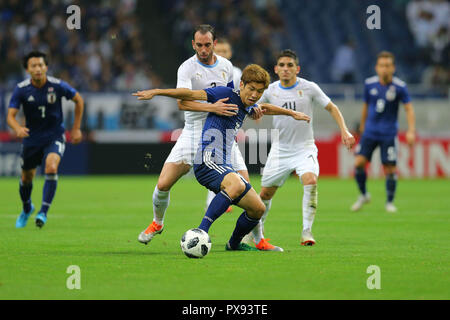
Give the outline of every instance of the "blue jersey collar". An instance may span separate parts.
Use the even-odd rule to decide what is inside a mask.
[[[204,67],[209,68],[213,68],[218,64],[219,60],[216,56],[216,62],[214,64],[210,65],[203,64],[203,63],[199,61],[198,57],[196,55],[196,61],[201,65]]]
[[[297,86],[299,84],[299,80],[297,79],[296,83],[294,85],[287,87],[283,87],[281,84],[281,80],[279,83],[279,87],[284,90],[288,90],[293,88]]]

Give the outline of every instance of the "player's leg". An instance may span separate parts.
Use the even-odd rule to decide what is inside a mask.
[[[163,229],[165,213],[170,201],[170,190],[175,183],[184,175],[189,172],[191,165],[183,162],[173,163],[175,162],[166,162],[163,167],[160,174],[152,196],[153,204],[153,221],[145,230],[141,232],[138,238],[139,242],[146,244],[151,241],[154,236],[161,233]]]
[[[396,166],[397,154],[397,148],[396,139],[384,141],[381,144],[381,158],[383,165],[386,181],[385,185],[387,198],[385,207],[386,211],[393,213],[397,211],[397,209],[393,203],[396,191],[397,181],[397,170]]]
[[[237,171],[247,182],[250,182],[249,174],[245,163],[241,153],[238,146],[236,142],[233,143],[231,154],[231,162],[233,169]],[[216,195],[213,191],[209,190],[208,191],[206,205],[206,211],[209,206],[212,200]],[[232,212],[232,206],[229,206],[226,212]]]
[[[237,173],[232,171],[224,172],[221,170],[222,166],[216,165],[215,169],[209,169],[203,168],[204,172],[203,177],[210,176],[206,179],[213,182],[210,184],[205,186],[212,190],[217,191],[216,195],[213,199],[205,214],[199,227],[201,229],[208,232],[213,222],[219,218],[235,200],[239,198],[243,193],[249,191],[245,189],[250,185],[244,181]],[[196,177],[200,173],[196,170]],[[202,185],[202,181],[200,178],[199,181]]]
[[[363,136],[361,140],[356,148],[355,165],[354,164],[355,170],[354,177],[358,187],[360,194],[357,200],[351,207],[351,211],[357,211],[361,209],[364,204],[370,202],[370,195],[367,189],[366,180],[367,182],[366,164],[370,161],[372,154],[374,150],[377,146],[377,142],[371,139],[367,138]]]
[[[21,154],[21,162],[22,172],[20,184],[19,188],[19,192],[23,205],[23,209],[16,221],[16,227],[21,228],[25,227],[28,219],[34,211],[34,206],[31,200],[31,196],[33,184],[33,180],[35,176],[36,171],[36,167],[41,163],[43,155],[43,148],[38,146],[23,146]]]
[[[23,208],[21,213],[16,221],[16,228],[22,228],[26,226],[28,219],[34,211],[34,206],[31,200],[31,196],[33,184],[33,180],[37,169],[30,169],[26,170],[22,169],[21,179],[20,181],[19,192],[22,203]]]
[[[226,250],[239,250],[248,251],[259,250],[242,243],[243,237],[256,227],[265,211],[265,206],[261,199],[254,189],[250,187],[247,193],[236,204],[241,208],[245,210],[239,217],[236,223],[236,226],[226,246]],[[282,251],[281,249],[276,251]]]
[[[312,235],[312,227],[314,220],[316,212],[318,201],[317,180],[318,178],[316,174],[312,172],[307,172],[301,175],[301,180],[303,184],[303,190],[304,188],[302,203],[303,225],[301,245],[310,246],[314,245],[316,243]]]
[[[43,189],[42,204],[38,214],[36,217],[36,226],[41,227],[46,223],[48,211],[51,205],[55,195],[57,187],[58,175],[58,168],[61,160],[61,156],[57,153],[53,152],[49,152],[45,158],[45,180]]]

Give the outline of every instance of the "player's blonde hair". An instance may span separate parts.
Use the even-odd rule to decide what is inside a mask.
[[[246,66],[243,71],[242,73],[241,80],[243,82],[244,86],[249,83],[252,82],[260,83],[264,84],[264,89],[267,89],[270,83],[270,76],[268,72],[263,68],[260,66],[256,64],[251,64],[247,66]]]

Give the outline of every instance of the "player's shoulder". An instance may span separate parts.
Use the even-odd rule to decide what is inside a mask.
[[[366,86],[367,85],[372,85],[378,83],[379,83],[379,78],[376,74],[375,76],[373,76],[366,78],[364,82]]]
[[[190,69],[194,68],[197,64],[196,60],[196,56],[194,55],[186,60],[179,66],[179,70],[186,69]]]
[[[406,82],[405,82],[399,78],[397,77],[393,77],[392,83],[397,86],[403,88],[407,87],[406,86]]]
[[[316,82],[309,80],[308,80],[304,78],[297,77],[297,85],[306,88],[318,88],[319,86]]]
[[[28,78],[22,81],[17,84],[17,88],[21,89],[31,85],[31,78]]]
[[[227,59],[221,56],[217,55],[215,55],[217,59],[217,63],[228,67],[232,69],[233,69],[234,66],[233,65],[230,60]]]
[[[62,80],[58,78],[51,76],[47,76],[47,81],[50,83],[60,85],[62,82]]]

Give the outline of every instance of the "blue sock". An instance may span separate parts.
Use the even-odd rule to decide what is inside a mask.
[[[394,199],[396,189],[397,181],[397,175],[395,174],[388,174],[386,177],[386,188],[387,198],[387,202],[392,202]]]
[[[207,234],[213,222],[221,216],[227,209],[231,205],[232,201],[226,192],[222,190],[214,197],[210,204],[200,225],[198,228],[204,230]]]
[[[31,203],[32,183],[28,184],[24,184],[21,180],[20,184],[19,191],[21,199],[23,204],[23,208],[24,212],[28,213],[31,209]]]
[[[40,212],[42,212],[46,215],[48,211],[54,197],[56,191],[58,176],[57,174],[46,174],[43,190],[42,206],[41,207]]]
[[[248,216],[246,211],[244,211],[240,216],[237,221],[236,226],[230,239],[229,242],[231,249],[237,249],[244,236],[254,229],[258,224],[260,220],[261,219],[255,219]]]
[[[361,194],[365,195],[367,191],[366,189],[366,185],[367,175],[365,169],[366,168],[359,168],[357,167],[355,171],[355,179],[357,183],[359,189],[361,193]]]

